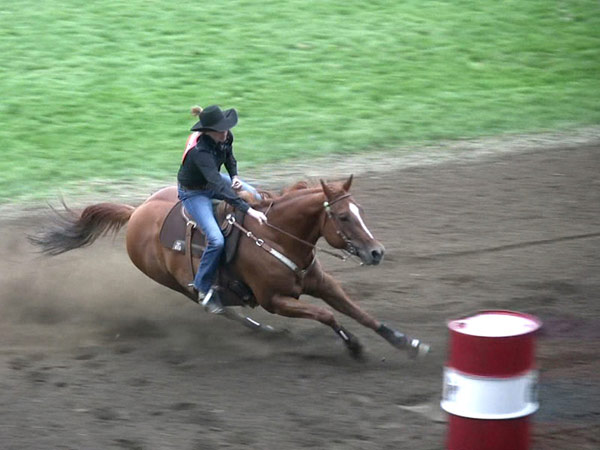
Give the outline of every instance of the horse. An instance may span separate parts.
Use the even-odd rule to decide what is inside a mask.
[[[377,265],[383,260],[385,249],[366,226],[363,209],[355,200],[350,192],[352,174],[346,181],[332,182],[320,180],[320,184],[298,183],[279,194],[265,195],[263,200],[254,202],[253,207],[262,211],[268,216],[268,222],[262,225],[247,215],[238,226],[243,230],[234,259],[225,267],[230,275],[242,281],[251,290],[257,305],[271,313],[292,318],[312,319],[330,327],[344,342],[351,355],[358,358],[362,356],[363,348],[358,338],[339,323],[331,309],[303,302],[300,298],[303,293],[321,299],[335,310],[348,316],[378,334],[396,348],[407,351],[410,357],[425,355],[429,349],[428,345],[388,326],[365,311],[345,293],[338,281],[325,271],[316,255],[317,241],[322,237],[333,249],[341,249],[359,258],[364,265]],[[127,224],[126,246],[129,257],[136,267],[153,280],[196,301],[195,295],[188,285],[192,279],[189,256],[165,247],[158,241],[161,226],[170,210],[178,202],[176,186],[160,189],[137,207],[114,203],[100,203],[87,206],[79,214],[65,206],[68,214],[58,213],[56,224],[29,238],[44,254],[55,255],[90,245],[99,237],[111,233],[116,233]],[[241,317],[230,312],[231,308],[225,308],[231,317]],[[267,247],[283,257],[274,257]],[[260,324],[246,317],[248,323]]]

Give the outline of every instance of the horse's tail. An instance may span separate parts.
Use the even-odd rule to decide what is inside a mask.
[[[53,256],[75,249],[91,245],[98,238],[111,232],[116,234],[129,220],[135,208],[126,204],[103,203],[88,206],[79,214],[69,208],[63,203],[65,210],[64,214],[54,209],[55,215],[50,225],[35,236],[28,236],[30,242],[40,248],[43,253]]]

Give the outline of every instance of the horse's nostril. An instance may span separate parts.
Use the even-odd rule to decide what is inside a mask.
[[[371,255],[374,261],[379,261],[381,260],[383,256],[383,252],[382,252],[378,250],[373,250],[371,253]]]

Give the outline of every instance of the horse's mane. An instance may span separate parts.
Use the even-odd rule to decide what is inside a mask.
[[[257,200],[249,193],[243,192],[239,195],[253,207],[261,207],[270,205],[284,200],[289,198],[293,198],[307,194],[322,191],[322,187],[319,181],[315,180],[301,180],[283,188],[278,192],[259,189],[258,192],[262,195],[262,200]],[[327,185],[335,192],[342,192],[342,182],[328,182]]]

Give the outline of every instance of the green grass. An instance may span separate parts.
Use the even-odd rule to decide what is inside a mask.
[[[534,0],[429,1],[281,0],[222,0],[218,2],[167,2],[155,0],[103,0],[89,3],[76,0],[21,0],[0,5],[0,202],[55,195],[58,186],[101,179],[134,185],[137,178],[174,179],[188,130],[194,121],[188,107],[215,103],[239,109],[240,122],[236,129],[236,155],[243,166],[328,154],[375,150],[479,136],[573,128],[600,123],[600,10],[597,0],[562,1]]]

